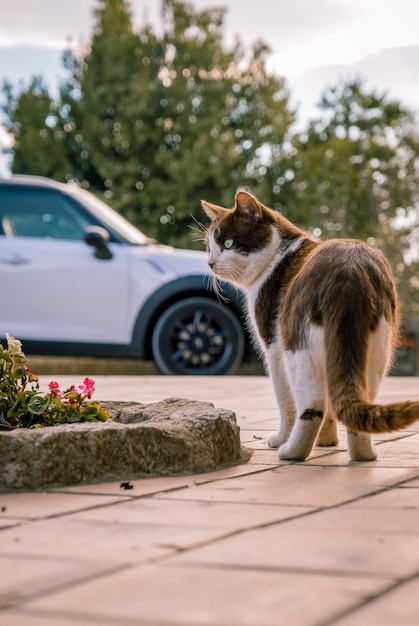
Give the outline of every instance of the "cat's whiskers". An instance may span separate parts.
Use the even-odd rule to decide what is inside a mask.
[[[191,216],[192,218],[196,224],[196,226],[192,225],[188,225],[188,226],[193,232],[193,239],[196,243],[197,242],[201,241],[205,243],[207,238],[207,233],[208,229],[205,225],[200,222],[192,215]]]
[[[212,287],[219,301],[221,300],[225,302],[226,302],[230,299],[223,294],[223,290],[220,284],[219,280],[216,276],[212,276],[210,279],[211,281]]]
[[[243,273],[239,268],[235,267],[229,267],[228,269],[228,273],[230,277],[231,280],[238,284],[243,285],[245,284],[245,281]]]

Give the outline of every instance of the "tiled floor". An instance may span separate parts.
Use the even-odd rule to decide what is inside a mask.
[[[276,453],[264,444],[267,433],[276,428],[276,409],[269,379],[262,377],[234,377],[191,379],[154,376],[100,376],[96,378],[96,399],[150,402],[173,396],[209,401],[236,412],[244,445],[255,449],[248,464],[201,475],[132,480],[133,490],[121,490],[119,483],[75,486],[42,493],[0,494],[0,626],[419,626],[419,423],[402,432],[375,438],[379,459],[371,463],[350,463],[342,428],[340,445],[335,448],[316,448],[306,463],[279,462]],[[403,399],[419,399],[419,378],[390,378],[385,381],[378,398],[382,403]],[[74,383],[74,377],[54,376],[66,387]]]

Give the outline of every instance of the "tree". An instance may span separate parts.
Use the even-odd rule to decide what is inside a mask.
[[[162,29],[157,33],[147,22],[135,33],[127,0],[99,0],[94,33],[89,46],[75,55],[68,52],[63,59],[69,76],[54,101],[38,77],[16,96],[10,84],[4,87],[7,125],[14,138],[12,171],[41,174],[61,180],[73,180],[102,197],[149,235],[161,241],[186,246],[195,245],[189,229],[191,213],[200,216],[199,201],[202,197],[225,206],[231,206],[235,189],[244,186],[303,227],[309,228],[318,236],[358,237],[381,247],[392,261],[402,299],[419,314],[419,283],[417,278],[418,242],[418,135],[413,116],[396,101],[366,90],[359,79],[340,84],[325,91],[320,104],[321,118],[310,122],[303,132],[291,133],[294,118],[283,79],[267,70],[268,46],[260,41],[246,47],[239,39],[230,51],[223,43],[224,8],[195,11],[191,4],[177,0],[161,0]]]
[[[364,89],[359,80],[338,85],[325,91],[321,101],[322,118],[310,123],[307,130],[295,136],[286,158],[282,160],[282,171],[275,183],[279,189],[278,203],[283,205],[288,216],[302,226],[310,228],[318,236],[360,238],[380,247],[391,261],[405,309],[419,313],[419,284],[416,277],[418,266],[418,233],[419,172],[417,158],[419,150],[419,139],[414,117],[397,102]]]
[[[256,192],[266,186],[264,177],[270,165],[265,155],[280,149],[293,116],[288,107],[288,96],[282,79],[266,71],[269,48],[259,41],[247,52],[239,41],[233,50],[226,50],[223,41],[224,8],[196,12],[190,4],[173,0],[162,0],[162,34],[157,36],[148,23],[136,34],[133,30],[131,17],[126,0],[100,0],[95,29],[89,49],[78,57],[68,54],[65,60],[70,77],[62,87],[59,102],[51,103],[56,121],[55,135],[64,150],[68,164],[66,171],[60,170],[48,174],[62,180],[74,180],[110,202],[118,210],[150,235],[162,241],[191,246],[193,242],[188,226],[191,221],[191,213],[199,213],[199,200],[203,197],[229,205],[236,187],[248,184]],[[21,159],[21,145],[17,144],[14,150],[13,171],[31,172],[31,163]],[[8,110],[11,131],[19,121],[20,112],[11,105]],[[37,166],[42,170],[46,161],[41,147]]]
[[[70,165],[65,150],[55,114],[55,105],[40,77],[34,77],[28,88],[16,96],[11,85],[6,83],[3,88],[6,99],[3,109],[8,117],[7,128],[14,138],[13,153],[13,171],[16,172],[47,176],[63,179],[68,171]]]

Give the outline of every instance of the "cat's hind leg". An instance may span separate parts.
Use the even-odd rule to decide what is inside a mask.
[[[378,326],[378,329],[370,335],[368,346],[368,398],[370,403],[374,402],[380,384],[389,366],[391,360],[392,346],[392,332],[390,324],[383,318]],[[356,461],[376,461],[377,455],[374,449],[370,433],[354,432],[348,431],[347,436],[348,446],[348,450],[351,460]]]
[[[316,361],[312,359],[310,353],[307,349],[291,352],[286,352],[286,358],[287,368],[296,403],[297,416],[289,440],[278,449],[278,456],[284,460],[305,460],[311,452],[322,424],[326,407],[325,387],[322,369]]]
[[[377,456],[372,443],[371,436],[369,433],[356,432],[348,431],[347,434],[348,449],[349,455],[352,461],[372,461],[376,460]]]
[[[336,420],[333,414],[330,410],[326,410],[326,414],[323,421],[316,443],[316,445],[321,446],[336,446],[339,442],[337,426]]]

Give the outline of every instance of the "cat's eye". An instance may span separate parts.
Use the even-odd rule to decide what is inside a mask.
[[[233,239],[228,239],[224,241],[224,246],[226,249],[230,249],[233,245]]]

